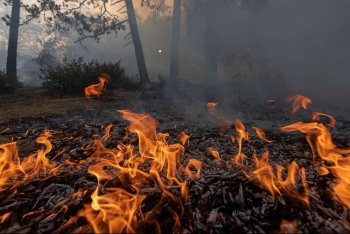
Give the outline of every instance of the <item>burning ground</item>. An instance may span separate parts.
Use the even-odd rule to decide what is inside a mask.
[[[197,101],[194,105],[158,98],[151,94],[120,98],[80,99],[80,108],[66,109],[64,113],[43,112],[42,116],[15,118],[2,123],[0,162],[0,212],[1,232],[84,233],[156,232],[233,233],[339,233],[350,232],[349,201],[349,164],[350,142],[349,135],[350,123],[345,116],[314,108],[312,101],[302,96],[295,96],[287,100],[270,100],[263,104],[223,104]]]

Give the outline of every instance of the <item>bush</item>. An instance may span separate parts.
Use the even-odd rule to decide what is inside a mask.
[[[48,66],[41,69],[42,75],[38,75],[40,79],[43,80],[42,87],[52,93],[71,94],[75,94],[84,93],[84,88],[92,84],[98,83],[98,78],[100,74],[105,73],[109,75],[111,79],[107,84],[107,90],[115,88],[132,89],[138,88],[140,82],[126,77],[124,69],[120,65],[120,60],[116,63],[108,62],[100,63],[97,61],[93,60],[87,63],[83,61],[83,57],[81,57],[77,60],[74,59],[70,61],[66,58],[63,61],[64,64],[56,67]]]

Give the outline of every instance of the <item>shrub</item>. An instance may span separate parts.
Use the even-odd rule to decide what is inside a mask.
[[[49,66],[40,69],[42,73],[39,77],[43,82],[41,86],[52,93],[71,94],[75,94],[84,93],[84,88],[92,84],[98,83],[98,78],[100,74],[105,73],[109,75],[111,79],[107,84],[107,90],[115,88],[132,89],[138,88],[138,81],[128,78],[125,74],[125,70],[120,65],[120,60],[116,63],[108,62],[99,63],[98,61],[93,60],[87,63],[83,61],[83,57],[81,57],[77,60],[74,59],[70,61],[66,58],[63,61],[64,64],[55,67]]]

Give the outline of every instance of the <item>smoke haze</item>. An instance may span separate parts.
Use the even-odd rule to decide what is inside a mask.
[[[222,98],[237,98],[237,93],[243,96],[248,93],[253,93],[262,99],[267,98],[280,98],[284,95],[295,93],[300,93],[307,96],[312,100],[326,101],[331,105],[339,102],[343,105],[348,105],[348,98],[350,83],[350,24],[350,2],[346,0],[310,0],[298,1],[276,0],[254,1],[235,0],[229,1],[225,0],[211,1],[213,5],[210,9],[211,22],[210,27],[211,31],[209,40],[203,34],[206,26],[201,11],[205,1],[191,0],[183,0],[180,51],[180,78],[186,82],[203,84],[207,83],[205,64],[205,45],[211,44],[213,55],[217,57],[218,73],[218,83],[231,84],[222,89],[209,89],[213,92],[219,91]],[[161,16],[155,20],[149,17],[151,10],[140,6],[140,1],[134,1],[135,8],[138,15],[139,29],[147,66],[151,79],[157,81],[157,76],[167,77],[170,66],[171,16]],[[72,33],[63,46],[65,52],[57,55],[61,60],[64,55],[70,58],[84,57],[86,62],[93,59],[101,61],[117,61],[121,59],[121,63],[126,69],[128,75],[134,76],[138,73],[134,51],[132,44],[124,47],[129,41],[124,39],[129,30],[118,32],[117,38],[113,35],[105,36],[99,44],[91,40],[87,40],[82,43],[88,48],[88,52],[76,43]],[[28,40],[28,34],[24,40],[21,33],[30,29],[34,32],[45,34],[42,28],[30,24],[20,29],[19,64],[20,76],[29,84],[30,78],[27,71],[30,56],[34,57],[40,50],[40,43],[35,43],[35,38]],[[1,29],[4,35],[1,39],[1,54],[5,53],[7,28],[1,21]],[[181,87],[183,93],[193,93],[192,86],[185,84]],[[5,66],[4,56],[1,56],[1,67]],[[201,92],[203,97],[207,93],[207,89]],[[249,6],[245,6],[245,2],[252,2]],[[167,4],[171,5],[172,1],[166,0]],[[243,84],[237,86],[238,81]]]

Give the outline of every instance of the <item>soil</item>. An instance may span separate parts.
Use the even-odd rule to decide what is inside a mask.
[[[104,108],[113,105],[112,100],[121,100],[127,98],[134,98],[139,97],[142,93],[135,91],[116,90],[110,91],[102,97],[87,99],[83,95],[69,96],[65,96],[51,95],[43,90],[33,89],[28,89],[23,92],[19,91],[14,94],[6,94],[0,95],[0,106],[1,110],[0,115],[0,124],[5,124],[11,120],[26,117],[39,117],[65,113],[75,111],[86,109],[95,109]]]

